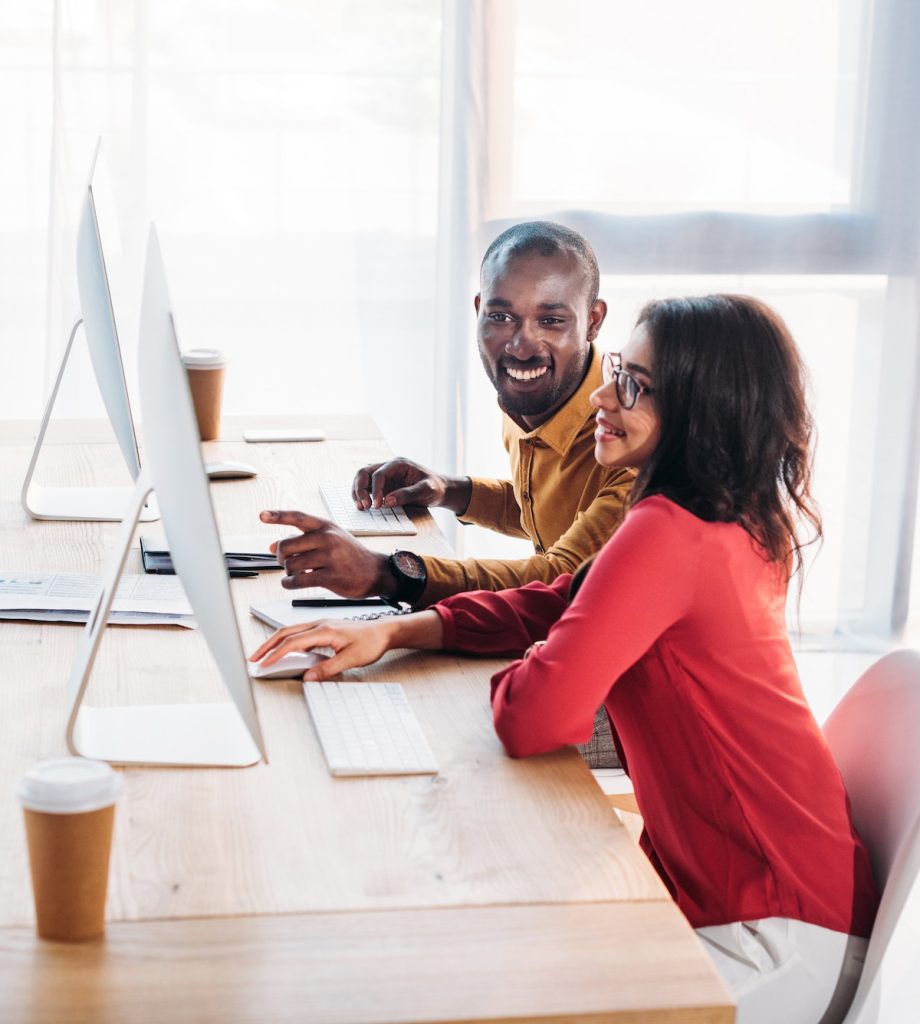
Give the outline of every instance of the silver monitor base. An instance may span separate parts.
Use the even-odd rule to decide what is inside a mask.
[[[78,330],[84,320],[78,319],[72,329],[51,394],[48,400],[21,491],[21,503],[24,510],[36,520],[121,521],[125,514],[132,495],[132,487],[46,487],[33,482],[33,477],[60,387]],[[156,505],[150,501],[141,512],[140,521],[148,522],[160,519]]]
[[[71,754],[118,764],[135,765],[245,767],[258,763],[261,757],[234,705],[226,704],[141,705],[128,707],[82,707],[69,745]]]
[[[33,519],[60,521],[66,520],[117,522],[122,520],[131,498],[133,487],[46,487],[33,483],[23,495],[23,506]],[[150,499],[139,515],[139,521],[146,522],[156,521],[160,518],[155,499]]]
[[[125,510],[119,537],[104,578],[102,591],[83,631],[68,685],[67,747],[72,754],[122,764],[177,766],[240,767],[252,765],[263,759],[252,733],[262,739],[257,724],[248,727],[234,703],[215,704],[147,705],[109,707],[89,706],[84,701],[96,655],[106,626],[139,518],[151,491],[146,471],[142,470]]]

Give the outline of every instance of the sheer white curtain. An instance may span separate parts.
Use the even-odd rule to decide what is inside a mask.
[[[384,6],[368,0],[337,4],[310,2],[135,0],[58,0],[54,7],[56,28],[51,227],[53,277],[46,366],[54,366],[75,313],[72,223],[97,135],[107,155],[123,241],[121,334],[128,357],[134,344],[143,241],[149,220],[158,223],[182,347],[217,346],[230,357],[224,410],[229,414],[372,411],[397,447],[418,443],[430,459],[431,431],[418,429],[403,411],[411,401],[425,425],[432,421],[434,262],[437,210],[441,35],[440,6],[423,0]]]
[[[48,233],[49,155],[52,97],[52,6],[50,0],[26,4],[7,4],[0,8],[0,133],[4,141],[0,170],[0,357],[3,361],[0,376],[0,409],[4,418],[35,418],[40,414],[43,398],[44,341],[47,316],[46,298],[49,280],[47,268]]]

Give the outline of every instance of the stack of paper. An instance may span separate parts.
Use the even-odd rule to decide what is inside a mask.
[[[0,572],[0,619],[49,621],[85,622],[96,604],[103,585],[102,577],[93,574],[25,572]],[[152,625],[176,625],[195,629],[197,625],[181,584],[177,578],[127,574],[122,576],[109,619],[109,624]]]

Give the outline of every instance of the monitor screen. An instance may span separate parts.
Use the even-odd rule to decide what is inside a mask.
[[[117,227],[114,217],[114,208],[98,142],[90,177],[83,199],[79,222],[77,242],[77,280],[85,334],[95,376],[119,446],[132,477],[136,480],[140,472],[140,459],[119,338],[105,253],[103,249],[97,203],[105,212],[104,220],[106,235],[110,245],[116,245]]]
[[[145,426],[146,467],[159,502],[162,521],[173,563],[223,680],[249,735],[264,758],[264,749],[245,656],[232,601],[225,561],[204,466],[187,374],[181,361],[176,330],[157,234],[152,224],[149,231],[139,346],[140,396]]]

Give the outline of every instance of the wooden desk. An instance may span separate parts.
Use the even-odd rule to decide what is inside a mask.
[[[4,656],[0,700],[0,1017],[3,1022],[336,1022],[559,1021],[728,1022],[734,1018],[730,1000],[691,931],[572,749],[521,762],[506,758],[492,730],[487,683],[498,662],[398,651],[354,677],[403,682],[442,769],[435,777],[334,779],[327,773],[298,682],[256,684],[256,696],[271,764],[238,770],[123,769],[125,784],[116,822],[105,941],[73,947],[35,939],[25,842],[13,783],[34,761],[64,755],[64,689],[81,626],[1,622]],[[325,444],[248,445],[235,440],[207,445],[207,457],[247,460],[261,469],[259,478],[212,485],[222,531],[275,534],[257,522],[261,507],[321,510],[318,481],[348,478],[357,466],[387,454],[382,440],[367,420],[340,418]],[[173,628],[110,628],[103,640],[91,685],[92,703],[223,699],[222,687],[199,634]],[[99,571],[118,524],[28,522],[17,501],[30,450],[28,432],[16,425],[0,436],[0,565],[8,569]],[[59,474],[58,482],[123,482],[115,448],[94,427],[92,444],[50,444],[38,474]],[[247,614],[251,601],[281,594],[277,574],[231,582],[245,645],[250,650],[268,631]],[[446,553],[446,543],[427,515],[411,545],[421,551]],[[408,538],[379,538],[370,543],[384,551],[408,543]],[[127,571],[141,571],[136,550]]]

